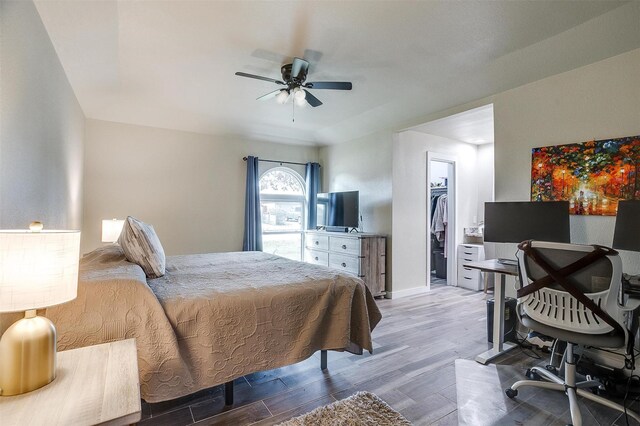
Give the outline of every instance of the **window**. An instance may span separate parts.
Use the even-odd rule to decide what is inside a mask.
[[[262,220],[263,251],[295,260],[302,260],[303,250],[303,237],[305,218],[305,210],[304,181],[297,173],[290,169],[283,167],[277,167],[265,172],[260,179],[260,192]]]

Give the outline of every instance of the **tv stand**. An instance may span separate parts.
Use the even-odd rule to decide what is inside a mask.
[[[325,228],[326,232],[327,232],[348,233],[350,228],[346,227],[338,226],[326,226]]]
[[[304,261],[310,263],[329,267],[346,273],[361,278],[374,296],[381,296],[385,295],[386,243],[386,238],[380,235],[361,233],[350,233],[342,230],[341,232],[305,231],[305,246]]]

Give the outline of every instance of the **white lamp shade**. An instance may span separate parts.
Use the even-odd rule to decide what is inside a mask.
[[[49,230],[38,232],[15,230],[0,230],[0,312],[14,312],[47,307],[67,302],[77,297],[78,272],[80,248],[80,231],[65,231]]]
[[[124,220],[113,219],[111,220],[102,220],[102,242],[116,242],[118,239],[122,230],[124,224]]]

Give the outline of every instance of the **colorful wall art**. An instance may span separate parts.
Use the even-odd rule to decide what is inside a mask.
[[[531,201],[570,201],[571,214],[584,215],[616,215],[618,200],[640,199],[640,136],[628,137],[538,148],[532,149],[531,184]]]

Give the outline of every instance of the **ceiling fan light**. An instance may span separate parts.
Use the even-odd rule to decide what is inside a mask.
[[[282,89],[276,96],[276,100],[279,104],[283,104],[286,103],[287,99],[288,99],[289,95],[288,91],[286,89]]]
[[[294,101],[297,107],[303,107],[307,106],[307,102],[305,98],[303,97],[294,97]]]
[[[294,96],[296,100],[304,100],[306,96],[306,92],[299,87],[296,87],[293,92],[294,92]]]

